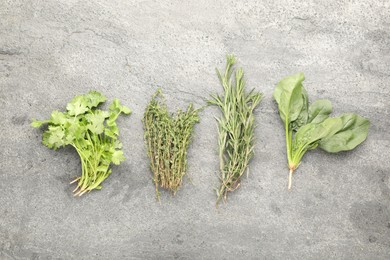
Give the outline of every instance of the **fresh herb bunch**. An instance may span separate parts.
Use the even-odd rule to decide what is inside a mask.
[[[187,149],[191,141],[194,125],[199,122],[198,109],[194,109],[192,102],[184,113],[181,109],[174,115],[168,112],[165,100],[160,101],[159,97],[163,98],[163,94],[159,88],[148,105],[144,114],[143,123],[145,132],[144,136],[147,148],[147,153],[150,160],[150,166],[154,176],[153,179],[156,189],[157,198],[159,199],[159,186],[170,191],[175,194],[182,183],[182,179],[186,172],[187,166]]]
[[[280,116],[285,125],[286,144],[289,173],[288,189],[291,189],[292,175],[299,165],[303,156],[307,151],[318,147],[328,152],[333,153],[343,151],[352,150],[366,139],[370,123],[369,120],[353,113],[347,113],[337,117],[329,117],[332,111],[332,103],[328,100],[317,100],[309,105],[308,96],[306,91],[302,84],[304,77],[304,73],[300,73],[286,77],[279,82],[274,91],[273,95],[278,105]]]
[[[121,113],[127,114],[131,113],[130,109],[120,104],[119,100],[115,99],[109,107],[109,111],[105,111],[95,108],[100,104],[106,101],[106,97],[96,91],[90,91],[88,94],[76,96],[68,103],[66,112],[53,111],[50,119],[41,121],[33,120],[31,125],[36,128],[40,127],[44,124],[48,124],[48,129],[43,133],[42,143],[46,146],[55,150],[66,145],[70,145],[74,147],[81,159],[82,175],[70,183],[77,182],[77,186],[73,191],[75,196],[80,196],[94,189],[101,189],[101,183],[111,174],[110,163],[118,165],[125,160],[122,149],[122,145],[118,138],[119,132],[116,120]]]
[[[221,185],[217,190],[217,204],[222,198],[226,199],[228,191],[233,191],[239,187],[241,178],[248,166],[250,160],[253,156],[254,142],[254,131],[255,127],[254,120],[254,110],[259,104],[262,98],[262,94],[253,90],[247,93],[245,89],[244,73],[242,68],[235,70],[235,82],[232,77],[234,71],[235,57],[232,55],[227,55],[227,62],[224,74],[221,74],[217,68],[217,72],[220,82],[224,90],[224,96],[213,95],[209,103],[218,106],[222,112],[222,117],[216,119],[218,123],[219,139],[219,150],[220,172]]]

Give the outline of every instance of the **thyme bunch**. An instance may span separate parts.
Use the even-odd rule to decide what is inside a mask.
[[[148,156],[150,160],[150,166],[153,173],[153,181],[155,185],[157,198],[160,196],[159,187],[166,189],[175,194],[181,185],[183,176],[185,175],[187,167],[187,150],[190,143],[193,132],[194,125],[199,122],[199,109],[195,109],[192,103],[188,106],[186,111],[179,110],[176,114],[169,114],[161,89],[159,89],[153,96],[147,107],[143,117],[144,135]]]

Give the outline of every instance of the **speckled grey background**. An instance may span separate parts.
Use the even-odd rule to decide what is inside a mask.
[[[52,1],[0,1],[0,259],[390,259],[390,3],[386,1],[223,1],[164,1]],[[222,91],[213,68],[224,66],[226,53],[235,53],[246,72],[247,86],[264,92],[265,97],[255,116],[258,124],[256,154],[250,166],[250,175],[243,179],[240,189],[229,196],[228,203],[216,209],[214,188],[218,183],[217,133],[214,118],[220,112],[215,108],[208,108],[201,114],[201,123],[196,126],[193,144],[189,152],[189,169],[182,188],[174,198],[164,192],[160,204],[156,202],[144,146],[141,120],[146,104],[158,86],[162,87],[172,110],[185,107],[190,101],[201,107],[209,94]],[[127,158],[105,182],[103,189],[80,198],[73,198],[69,181],[80,173],[80,164],[76,152],[69,148],[53,151],[40,144],[42,131],[29,128],[30,118],[45,119],[56,109],[63,109],[70,98],[91,89],[102,91],[110,100],[117,96],[134,111],[132,116],[120,118],[121,136]],[[335,115],[351,110],[371,119],[372,124],[368,140],[354,151],[335,155],[317,151],[307,153],[293,180],[293,191],[287,192],[287,172],[283,130],[272,95],[275,84],[283,77],[300,71],[306,72],[305,84],[311,99],[328,98],[333,102]]]

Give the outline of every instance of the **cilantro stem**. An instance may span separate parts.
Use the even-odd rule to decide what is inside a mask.
[[[70,182],[70,184],[72,184],[80,179],[80,177],[77,178]]]

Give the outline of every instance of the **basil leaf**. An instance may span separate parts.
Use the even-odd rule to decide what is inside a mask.
[[[320,123],[324,121],[332,112],[332,105],[330,101],[325,99],[321,100],[317,100],[310,105],[309,108],[309,117],[308,122],[316,123]]]
[[[368,130],[370,125],[370,121],[356,114],[351,113],[347,113],[342,115],[338,117],[342,120],[342,127],[334,134],[329,136],[321,141],[319,145],[320,148],[328,152],[333,153],[350,150],[354,149],[354,148],[365,140],[368,134]]]

